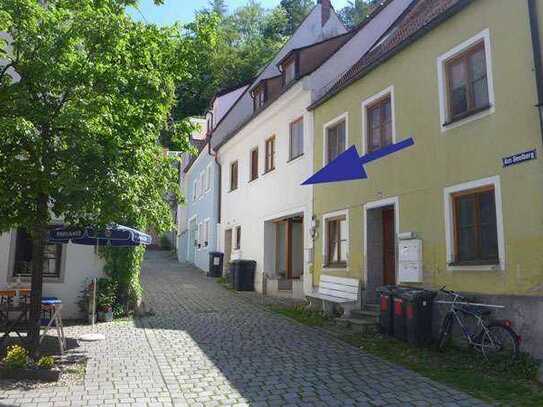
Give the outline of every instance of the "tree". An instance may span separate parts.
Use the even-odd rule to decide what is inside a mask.
[[[354,28],[364,20],[369,14],[373,8],[380,4],[383,0],[355,0],[349,2],[347,6],[340,10],[339,15],[345,25],[350,28]]]
[[[164,28],[134,22],[125,15],[125,8],[137,0],[48,0],[46,8],[34,0],[1,0],[0,5],[0,31],[11,34],[0,46],[4,53],[4,68],[0,67],[0,215],[0,232],[20,227],[31,234],[33,241],[31,292],[31,337],[34,350],[38,344],[44,249],[49,225],[53,215],[64,220],[66,225],[103,227],[113,221],[144,229],[151,225],[159,231],[168,229],[172,223],[169,206],[165,199],[167,192],[177,192],[176,172],[157,141],[164,131],[184,149],[189,145],[184,123],[174,124],[168,119],[175,100],[175,85],[187,79],[194,55],[190,38],[182,37],[176,27]],[[212,32],[207,39],[213,44]]]
[[[286,41],[286,37],[282,34],[286,21],[286,14],[280,7],[270,10],[265,9],[258,2],[251,0],[248,4],[235,10],[231,15],[219,15],[208,10],[197,13],[195,20],[184,27],[193,44],[192,48],[197,55],[193,58],[193,65],[189,67],[190,77],[178,86],[178,96],[180,103],[176,109],[175,117],[180,119],[185,117],[204,114],[212,97],[219,89],[234,86],[247,81],[256,76],[258,72],[275,54]],[[210,31],[214,33],[215,43],[211,44],[206,40]]]
[[[280,6],[286,13],[287,19],[287,23],[284,29],[283,35],[289,36],[293,34],[309,13],[314,5],[315,4],[313,0],[280,0]]]
[[[209,0],[208,2],[209,4],[207,9],[204,9],[207,11],[218,14],[220,16],[224,16],[228,13],[228,8],[224,0]]]

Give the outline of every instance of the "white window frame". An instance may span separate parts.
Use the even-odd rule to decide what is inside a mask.
[[[349,225],[350,221],[349,216],[349,209],[344,209],[333,212],[327,213],[322,216],[322,258],[323,270],[328,271],[335,271],[348,272],[350,264],[350,245],[351,241],[350,236]],[[325,265],[326,261],[328,244],[327,227],[327,220],[334,218],[340,217],[345,215],[346,225],[347,244],[346,261],[346,266],[341,268],[335,267],[329,267]]]
[[[391,103],[392,132],[392,143],[396,143],[397,138],[396,133],[395,99],[394,88],[393,84],[385,89],[378,93],[362,101],[362,149],[363,155],[367,153],[368,129],[368,124],[367,109],[377,101],[389,95],[390,95]]]
[[[258,145],[255,145],[254,147],[250,149],[249,154],[249,183],[253,182],[259,179],[261,175],[260,170],[260,149]],[[252,155],[254,151],[257,151],[257,159],[256,178],[252,179],[252,163],[253,165],[252,159]]]
[[[202,248],[202,224],[200,221],[197,226],[197,249],[199,252]]]
[[[210,222],[210,218],[206,218],[203,222],[204,230],[203,229],[204,238],[202,244],[203,242],[203,248],[207,248],[209,247],[209,243],[210,227],[209,229]]]
[[[444,188],[444,203],[446,242],[446,250],[447,270],[452,271],[505,271],[505,246],[502,202],[500,180],[500,176],[495,176],[487,178],[476,180],[455,185]],[[499,265],[492,265],[454,266],[450,264],[454,262],[454,236],[453,195],[457,193],[479,188],[490,186],[494,187],[496,214],[496,220],[498,247]]]
[[[490,30],[487,28],[443,54],[437,57],[437,72],[439,92],[440,120],[440,128],[442,133],[465,124],[485,117],[495,112],[495,95],[493,81],[492,58],[490,34]],[[482,39],[484,42],[487,71],[487,81],[489,101],[490,108],[477,114],[472,115],[463,119],[447,125],[444,124],[448,121],[449,114],[448,91],[446,69],[446,63],[453,58],[480,42]]]
[[[199,181],[200,186],[199,191],[199,196],[200,200],[202,198],[204,194],[205,184],[205,171],[202,171],[199,176],[200,182]]]
[[[239,239],[240,243],[239,247],[236,247],[237,242],[238,238],[238,231],[242,231],[241,225],[238,224],[233,227],[234,232],[232,234],[233,241],[232,244],[232,252],[237,252],[241,250],[241,246],[242,242],[241,243],[241,238]]]
[[[345,112],[328,122],[323,125],[323,166],[328,165],[327,158],[327,132],[328,128],[332,127],[342,121],[345,121],[345,149],[347,150],[349,147],[349,112]]]
[[[205,176],[206,184],[205,192],[209,192],[211,189],[211,164],[210,162],[206,168],[206,172]]]
[[[240,161],[239,159],[235,159],[230,162],[228,169],[228,192],[234,192],[239,190],[240,188]],[[232,165],[237,162],[237,185],[236,189],[232,189]]]
[[[306,146],[305,145],[305,118],[303,115],[295,119],[290,121],[289,124],[288,150],[288,163],[295,161],[305,155]],[[292,127],[291,126],[295,123],[301,123],[302,129],[301,140],[302,138],[302,150],[300,154],[294,157],[291,157],[292,149],[291,151],[292,143],[292,136],[291,131]]]

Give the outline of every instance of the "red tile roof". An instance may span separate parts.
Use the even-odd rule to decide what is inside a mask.
[[[309,107],[311,111],[351,84],[365,75],[441,23],[454,15],[475,0],[418,0],[402,18],[383,41],[367,53],[344,74],[326,93]]]

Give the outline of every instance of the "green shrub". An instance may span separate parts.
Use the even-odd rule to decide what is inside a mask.
[[[105,278],[101,278],[97,280],[96,301],[96,306],[97,310],[102,311],[107,311],[111,309],[116,302],[117,294],[117,288],[118,286],[116,281],[112,279]]]
[[[142,298],[143,290],[141,286],[140,275],[145,249],[144,245],[135,247],[105,247],[101,248],[101,254],[106,262],[104,269],[105,274],[110,277],[118,283],[117,302],[130,309],[138,306]]]
[[[113,313],[114,319],[124,318],[127,314],[123,305],[118,303],[117,303],[113,305]]]
[[[5,367],[9,369],[19,369],[24,368],[28,366],[30,361],[29,356],[29,352],[21,346],[17,345],[13,345],[8,348],[7,353],[3,361]]]
[[[45,356],[41,358],[40,358],[37,363],[36,365],[40,368],[49,370],[53,368],[55,363],[55,361],[53,357],[51,356]]]

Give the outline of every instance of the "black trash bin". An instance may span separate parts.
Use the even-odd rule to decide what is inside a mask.
[[[235,290],[240,291],[254,291],[255,278],[256,262],[251,260],[235,260],[231,262],[230,268],[232,281],[232,286]]]
[[[410,290],[400,294],[405,303],[405,317],[406,339],[411,344],[419,346],[427,345],[432,342],[432,317],[433,301],[436,296],[435,292],[420,289],[422,290]]]
[[[393,336],[400,340],[405,341],[407,340],[406,315],[406,301],[403,294],[412,289],[401,287],[394,287],[392,295],[393,311],[392,310],[393,316],[392,315],[393,321]]]
[[[379,304],[379,328],[381,333],[388,335],[393,335],[393,298],[394,286],[384,286],[382,287],[378,287],[376,291]]]
[[[219,252],[209,252],[209,270],[206,276],[214,278],[222,277],[223,271],[223,264],[224,254]]]

